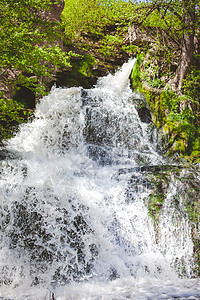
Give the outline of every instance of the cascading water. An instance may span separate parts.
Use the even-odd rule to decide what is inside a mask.
[[[183,260],[189,278],[192,273],[191,269],[193,249],[188,222],[180,218],[178,224],[174,224],[175,214],[170,215],[170,201],[173,191],[169,194],[162,218],[163,225],[160,234],[160,242],[156,241],[156,234],[144,200],[150,192],[151,186],[143,177],[141,168],[156,165],[163,165],[166,161],[156,152],[156,134],[148,124],[141,122],[135,106],[139,95],[134,94],[130,88],[129,77],[134,61],[127,62],[116,74],[101,78],[93,89],[87,91],[80,88],[54,88],[48,96],[43,98],[37,106],[34,120],[30,123],[22,126],[18,134],[8,142],[4,151],[6,158],[0,163],[1,175],[1,199],[0,210],[1,216],[0,299],[63,299],[170,299],[188,297],[200,297],[197,279],[180,279],[173,269],[174,261]],[[179,233],[174,234],[175,229],[170,231],[171,221]],[[182,241],[176,243],[175,238]]]

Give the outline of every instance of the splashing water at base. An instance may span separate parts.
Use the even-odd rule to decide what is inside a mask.
[[[58,299],[114,299],[200,299],[200,290],[197,279],[185,278],[180,279],[174,270],[174,261],[179,264],[182,260],[187,268],[187,277],[193,276],[192,271],[193,244],[191,240],[189,223],[180,217],[176,225],[174,213],[170,219],[170,200],[173,194],[173,188],[169,193],[161,222],[163,225],[160,234],[160,242],[156,241],[154,227],[144,200],[150,193],[151,187],[141,172],[142,168],[166,163],[156,150],[156,132],[148,124],[141,122],[136,108],[139,95],[134,94],[130,88],[129,77],[134,61],[129,61],[115,74],[101,78],[93,89],[87,91],[81,88],[55,89],[37,105],[34,121],[21,127],[20,132],[11,140],[7,142],[6,151],[7,158],[1,162],[1,203],[0,208],[1,214],[0,299]],[[179,235],[173,233],[170,228],[172,221],[179,231]],[[182,241],[176,243],[176,238]]]

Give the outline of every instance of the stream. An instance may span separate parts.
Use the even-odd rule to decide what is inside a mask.
[[[4,157],[0,162],[0,289],[0,300],[109,300],[140,299],[144,300],[177,299],[200,299],[200,290],[199,279],[194,275],[193,247],[190,224],[185,216],[177,215],[171,204],[176,188],[172,179],[160,219],[159,239],[145,201],[151,191],[151,186],[144,176],[146,171],[156,166],[163,167],[169,163],[160,150],[157,132],[151,122],[140,116],[138,108],[144,101],[143,97],[131,90],[129,77],[135,61],[134,59],[124,64],[114,75],[110,74],[99,79],[96,85],[91,90],[80,87],[66,88],[55,88],[37,104],[34,120],[22,125],[15,137],[7,141],[5,147],[0,150]]]

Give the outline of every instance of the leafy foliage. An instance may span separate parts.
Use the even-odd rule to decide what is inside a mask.
[[[20,124],[26,121],[31,115],[31,111],[27,109],[21,104],[16,101],[12,100],[6,101],[4,98],[0,99],[0,140],[5,139],[12,137],[15,131],[16,131],[16,127]]]
[[[2,90],[6,91],[7,86],[12,86],[14,91],[19,86],[23,86],[36,93],[43,95],[45,94],[45,86],[41,84],[41,78],[45,76],[51,77],[55,67],[70,67],[70,57],[74,54],[62,52],[58,42],[62,34],[60,23],[50,18],[46,18],[45,13],[52,11],[52,5],[61,2],[61,0],[54,1],[50,0],[0,0],[0,54],[1,58],[0,63],[0,73],[2,80],[1,84]],[[0,126],[1,128],[1,138],[7,138],[12,135],[13,129],[18,124],[26,120],[28,114],[23,105],[13,100],[5,100],[4,92],[1,92],[0,112],[1,120]]]
[[[150,44],[144,59],[138,70],[134,70],[132,77],[137,76],[142,83],[136,83],[137,88],[145,94],[149,105],[153,115],[154,122],[165,137],[165,142],[166,148],[169,154],[177,153],[182,156],[188,157],[193,161],[198,161],[200,153],[200,144],[199,140],[200,132],[200,126],[199,119],[200,115],[199,82],[199,62],[198,55],[193,55],[193,65],[189,71],[189,67],[183,75],[187,74],[185,78],[181,83],[182,90],[179,89],[179,95],[166,86],[169,81],[177,72],[181,57],[181,40],[183,41],[185,36],[191,36],[198,33],[200,22],[198,5],[197,1],[174,1],[163,0],[161,1],[148,1],[139,3],[137,8],[138,14],[134,16],[134,21],[143,28],[156,28],[157,32],[157,39],[154,38],[154,45],[152,50]],[[163,37],[166,32],[169,36],[169,41]],[[187,64],[191,66],[191,61]],[[146,13],[146,18],[143,17]]]
[[[192,66],[191,70],[183,82],[183,89],[184,93],[194,100],[196,105],[196,109],[200,109],[199,107],[200,105],[200,67],[196,66]],[[199,63],[200,61],[200,56],[199,58]]]
[[[68,87],[75,86],[80,86],[80,85],[85,88],[90,88],[90,84],[89,81],[91,80],[90,77],[90,76],[94,75],[94,71],[92,70],[96,63],[96,61],[94,57],[92,55],[88,54],[83,54],[85,55],[80,55],[75,59],[73,61],[73,67],[71,71],[70,70],[70,75],[68,79],[67,80],[67,85]]]
[[[110,57],[114,56],[115,57],[116,52],[116,48],[118,49],[120,48],[123,41],[123,39],[121,35],[119,34],[118,36],[114,35],[111,35],[107,34],[103,39],[102,37],[101,44],[100,53],[102,53],[104,57]]]
[[[60,26],[58,22],[51,20],[45,21],[44,12],[52,9],[52,0],[23,0],[19,1],[15,0],[0,0],[0,13],[2,17],[0,19],[0,37],[1,41],[0,50],[1,59],[0,66],[1,72],[5,73],[9,70],[19,70],[20,77],[15,78],[15,84],[18,79],[19,83],[23,82],[24,85],[33,89],[38,87],[40,85],[34,80],[30,80],[30,76],[23,76],[21,72],[39,76],[51,76],[51,70],[55,68],[55,66],[70,66],[69,59],[69,55],[63,52],[55,41],[59,39],[60,33]],[[60,1],[54,1],[54,3],[58,2]]]
[[[200,151],[199,137],[200,133],[200,129],[196,112],[192,109],[190,100],[189,103],[186,96],[181,97],[177,96],[177,94],[169,90],[156,94],[155,92],[145,91],[146,97],[154,116],[154,121],[158,128],[162,129],[162,130],[167,138],[166,143],[166,148],[169,154],[179,153],[178,154],[190,157],[190,159],[198,159]]]
[[[198,162],[200,153],[200,143],[199,138],[200,134],[199,111],[199,96],[198,92],[199,88],[199,83],[198,79],[199,73],[194,67],[185,81],[184,85],[185,95],[181,96],[169,89],[168,90],[160,78],[156,76],[156,68],[148,65],[146,68],[142,55],[138,55],[136,62],[131,75],[133,88],[139,91],[145,95],[149,106],[153,116],[153,123],[159,128],[163,135],[164,141],[164,146],[169,155],[173,155],[175,153],[190,159],[190,160]]]
[[[95,35],[98,37],[102,36],[105,27],[114,24],[117,20],[118,25],[127,22],[131,17],[133,10],[132,5],[121,0],[72,0],[65,0],[65,6],[64,10],[62,14],[62,18],[65,26],[65,33],[67,38],[80,38],[81,35]]]

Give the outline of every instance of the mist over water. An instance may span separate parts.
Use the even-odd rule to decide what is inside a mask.
[[[24,300],[49,299],[96,299],[200,299],[200,289],[193,273],[193,244],[191,238],[191,229],[186,218],[177,214],[172,201],[176,188],[172,180],[160,221],[159,240],[144,200],[151,192],[151,187],[144,177],[141,170],[152,166],[165,165],[165,159],[158,153],[157,134],[151,123],[141,121],[138,110],[142,97],[131,90],[129,77],[135,60],[131,60],[114,74],[100,78],[94,88],[85,91],[82,87],[66,88],[53,88],[49,95],[43,98],[37,106],[34,120],[22,126],[16,136],[8,142],[3,150],[7,158],[0,162],[0,219],[0,299]]]

